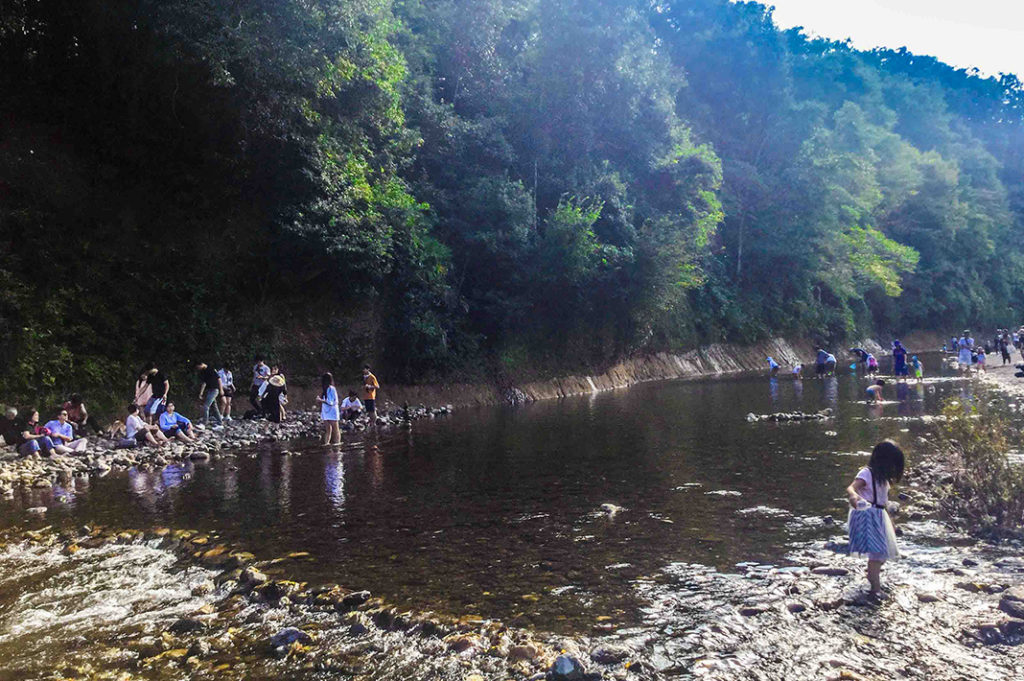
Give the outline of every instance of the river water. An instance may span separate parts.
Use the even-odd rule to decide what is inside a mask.
[[[927,357],[931,375],[923,384],[886,385],[886,405],[868,405],[864,392],[867,380],[845,369],[838,378],[796,381],[788,377],[742,376],[710,380],[651,383],[624,390],[520,406],[470,409],[404,429],[373,434],[331,450],[306,442],[276,444],[203,463],[94,478],[45,491],[26,491],[0,509],[4,523],[25,522],[19,508],[43,504],[50,507],[45,524],[71,528],[90,523],[138,529],[164,526],[211,532],[265,560],[297,551],[310,554],[295,568],[304,580],[364,589],[402,607],[503,620],[506,624],[560,634],[592,634],[637,626],[650,610],[650,595],[634,586],[667,566],[697,564],[729,573],[744,563],[782,564],[794,545],[838,533],[824,516],[845,520],[844,490],[875,442],[890,436],[905,447],[911,468],[927,427],[919,417],[937,413],[945,397],[970,395],[973,385],[940,368],[938,356]],[[45,559],[10,556],[0,559],[29,601],[12,602],[0,582],[0,655],[33,637],[24,612],[36,590],[57,588],[29,575],[46,572]],[[150,584],[164,567],[157,561],[142,580],[146,608],[121,604],[139,618],[160,616],[162,599],[174,597],[173,580]],[[747,413],[835,409],[835,419],[795,423],[747,422]],[[50,632],[86,616],[70,614],[51,616]]]

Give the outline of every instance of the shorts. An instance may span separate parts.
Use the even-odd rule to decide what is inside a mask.
[[[825,370],[828,372],[835,372],[836,366],[837,366],[835,362],[828,362],[823,366],[825,366]]]
[[[169,438],[175,437],[180,430],[180,426],[174,426],[170,428],[162,431],[165,436]]]
[[[894,367],[894,376],[908,376],[909,374],[908,366],[906,365]]]
[[[133,438],[140,446],[147,444],[147,435],[149,431],[144,429],[140,429]]]
[[[819,375],[824,374],[825,372],[825,364],[823,363],[819,363],[815,365],[815,373]]]
[[[151,397],[146,405],[145,414],[152,416],[158,416],[165,411],[163,400],[165,399],[162,397]]]
[[[234,396],[235,390],[233,387],[225,387],[223,391],[223,397],[230,398]]]
[[[375,399],[365,399],[363,402],[365,410],[367,414],[375,413]]]

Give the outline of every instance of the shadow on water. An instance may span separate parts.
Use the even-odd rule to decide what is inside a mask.
[[[295,551],[310,552],[301,578],[368,589],[394,604],[455,614],[473,614],[560,632],[590,631],[597,621],[625,625],[642,616],[634,581],[673,563],[696,563],[728,570],[741,561],[781,562],[789,544],[834,533],[821,516],[842,513],[842,491],[876,440],[891,436],[906,446],[912,459],[923,425],[914,418],[938,411],[942,397],[971,391],[971,383],[940,374],[926,383],[885,387],[890,404],[867,405],[864,390],[868,380],[849,373],[822,381],[746,376],[714,380],[646,384],[626,390],[507,408],[473,409],[329,450],[304,442],[287,443],[293,455],[280,455],[281,446],[256,448],[206,465],[181,464],[154,471],[134,470],[26,495],[14,503],[53,505],[47,521],[70,526],[91,522],[130,527],[170,526],[212,531],[265,559]],[[834,407],[834,420],[792,424],[746,423],[747,412],[814,411]],[[608,512],[601,505],[613,504],[623,510]],[[933,355],[925,365],[940,365]]]

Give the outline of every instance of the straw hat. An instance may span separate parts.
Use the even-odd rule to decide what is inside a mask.
[[[284,387],[286,383],[284,375],[277,374],[270,377],[269,382],[272,386],[277,387]]]

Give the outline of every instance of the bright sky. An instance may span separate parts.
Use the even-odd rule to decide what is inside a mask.
[[[759,0],[765,4],[775,6],[774,20],[782,29],[803,25],[805,34],[840,40],[850,38],[854,46],[860,49],[883,47],[897,49],[904,46],[916,54],[930,55],[957,67],[976,67],[988,76],[1008,71],[1024,78],[1024,0]]]

